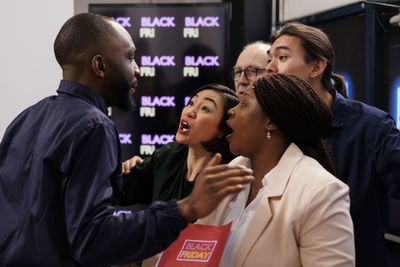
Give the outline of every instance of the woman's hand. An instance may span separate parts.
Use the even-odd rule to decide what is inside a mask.
[[[138,163],[142,163],[143,161],[143,159],[142,158],[138,156],[135,156],[129,159],[124,162],[123,161],[122,168],[122,174],[129,174],[132,168]]]

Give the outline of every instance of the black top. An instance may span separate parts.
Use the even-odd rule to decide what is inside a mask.
[[[123,190],[125,193],[118,201],[120,205],[130,205],[138,203],[143,204],[148,204],[157,200],[168,201],[172,199],[181,199],[189,195],[193,188],[194,182],[190,182],[186,180],[187,168],[187,163],[188,147],[176,142],[172,142],[154,151],[153,155],[144,159],[142,163],[135,166],[128,175],[124,175]]]

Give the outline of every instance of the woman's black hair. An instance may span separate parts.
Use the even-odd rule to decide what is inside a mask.
[[[327,143],[320,137],[330,126],[332,119],[332,114],[329,107],[321,100],[310,86],[306,82],[295,76],[290,74],[269,74],[259,78],[254,82],[252,87],[254,90],[257,100],[263,111],[277,126],[290,142],[294,143],[302,150],[304,154],[316,159],[323,167],[336,176],[336,170],[331,151]]]
[[[235,157],[229,150],[229,144],[226,137],[231,131],[226,122],[228,119],[228,110],[235,106],[239,103],[239,98],[233,90],[228,87],[221,84],[215,83],[211,83],[202,86],[199,88],[192,94],[191,99],[195,96],[200,92],[204,90],[212,90],[218,93],[222,96],[223,100],[223,115],[221,120],[219,124],[219,128],[222,132],[222,137],[216,137],[211,140],[206,142],[202,142],[203,147],[208,151],[214,153],[220,153],[222,156],[222,163],[227,163],[231,161]]]

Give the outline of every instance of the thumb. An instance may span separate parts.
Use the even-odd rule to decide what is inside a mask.
[[[214,166],[219,164],[221,162],[222,158],[221,154],[219,153],[218,153],[214,154],[214,155],[208,163],[206,167]]]

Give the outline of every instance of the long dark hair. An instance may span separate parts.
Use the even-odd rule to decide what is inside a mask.
[[[219,124],[219,128],[222,132],[222,137],[216,137],[206,142],[202,142],[203,147],[208,151],[214,153],[221,153],[222,157],[222,163],[227,163],[231,161],[235,157],[229,150],[229,144],[225,137],[231,132],[231,129],[227,126],[226,122],[228,118],[228,110],[235,106],[239,103],[239,98],[233,90],[228,87],[221,84],[214,83],[204,85],[199,88],[192,94],[191,99],[195,96],[200,92],[204,90],[212,90],[218,93],[222,96],[223,100],[223,115],[221,120]]]
[[[333,72],[335,61],[335,53],[332,44],[327,36],[324,32],[317,28],[309,26],[296,22],[290,22],[283,25],[279,30],[272,34],[270,40],[272,45],[279,37],[286,35],[293,36],[300,39],[302,46],[306,53],[305,60],[308,63],[314,60],[324,60],[327,64],[322,77],[322,82],[325,88],[333,95],[335,95],[335,90],[347,98],[346,86],[342,77],[334,73]]]
[[[290,74],[269,74],[259,78],[254,82],[253,87],[256,97],[263,111],[278,127],[290,142],[294,143],[307,155],[315,159],[326,169],[336,176],[336,170],[332,154],[328,145],[321,137],[321,134],[328,129],[332,120],[332,115],[328,106],[319,98],[311,87],[306,82],[295,76]]]

